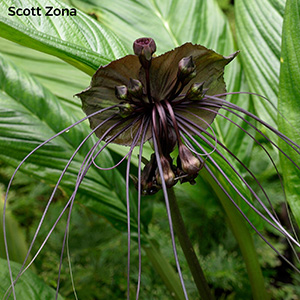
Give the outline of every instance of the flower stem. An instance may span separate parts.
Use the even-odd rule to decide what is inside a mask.
[[[169,188],[168,191],[169,201],[172,219],[174,227],[175,232],[177,236],[186,259],[193,277],[201,298],[206,300],[215,299],[211,293],[210,289],[206,280],[202,269],[195,253],[193,246],[188,236],[187,231],[184,224],[183,219],[178,206],[175,194],[173,188]]]

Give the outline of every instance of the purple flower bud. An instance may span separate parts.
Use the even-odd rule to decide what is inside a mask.
[[[134,52],[139,58],[141,65],[146,69],[148,69],[150,66],[152,58],[152,54],[156,51],[156,45],[153,39],[151,38],[139,38],[134,42],[133,47]]]
[[[188,56],[190,57],[185,57],[180,60],[178,64],[178,78],[180,79],[184,79],[186,78],[194,72],[196,67],[193,61],[192,56]]]
[[[169,188],[173,186],[176,182],[175,181],[175,175],[171,168],[170,164],[166,157],[162,156],[160,158],[163,171],[163,174],[166,185]],[[158,169],[156,171],[156,179],[158,184],[161,185],[162,183],[162,182]]]
[[[156,50],[156,45],[153,39],[151,38],[140,38],[134,41],[133,48],[135,55],[140,56],[144,56],[147,60],[151,60],[152,55]]]
[[[188,89],[187,98],[190,100],[201,100],[204,96],[208,89],[206,87],[204,90],[204,82],[200,83],[195,83],[191,86],[189,90]]]
[[[181,143],[179,146],[179,155],[181,163],[182,170],[189,175],[197,174],[199,172],[201,164],[198,158],[195,157],[191,152],[185,145]]]
[[[115,93],[116,97],[120,100],[127,100],[128,98],[128,91],[126,86],[124,85],[120,85],[122,86],[116,86],[115,89]]]
[[[143,92],[143,88],[142,83],[138,80],[130,78],[128,86],[128,92],[133,96],[138,98],[142,96]]]

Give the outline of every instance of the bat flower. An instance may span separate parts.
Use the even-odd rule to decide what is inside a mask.
[[[105,66],[100,67],[93,76],[90,87],[77,95],[82,100],[82,107],[89,119],[91,128],[101,141],[129,146],[127,174],[127,191],[129,187],[129,167],[132,151],[135,146],[140,146],[138,177],[131,175],[139,194],[138,205],[140,206],[140,195],[151,195],[163,189],[169,221],[174,253],[178,271],[186,299],[187,297],[177,257],[168,193],[167,189],[175,185],[178,181],[182,183],[187,182],[194,184],[199,171],[204,167],[209,174],[254,229],[282,258],[286,260],[266,239],[256,228],[236,203],[209,166],[205,164],[206,159],[221,174],[242,200],[262,218],[299,247],[298,242],[283,228],[274,212],[270,199],[255,175],[219,140],[212,129],[211,125],[217,115],[238,127],[253,139],[266,153],[277,170],[273,160],[264,146],[250,133],[226,115],[219,113],[220,108],[239,118],[264,137],[284,155],[290,159],[275,143],[247,119],[251,118],[265,127],[293,148],[299,153],[299,146],[278,131],[249,112],[225,100],[225,96],[232,93],[227,93],[223,76],[225,66],[237,56],[238,52],[226,57],[199,45],[188,43],[155,57],[156,45],[152,38],[139,38],[133,44],[134,55],[128,55]],[[218,164],[210,155],[214,152],[221,157],[225,166],[230,168],[261,206],[266,216],[252,204],[225,172],[223,165]],[[262,200],[244,178],[239,171],[218,148],[222,148],[240,164],[259,186],[272,208],[272,212],[267,208]],[[142,158],[142,149],[146,140],[151,142],[154,152],[148,161]],[[129,205],[128,203],[128,236],[130,236]],[[200,275],[196,272],[193,276],[197,285],[196,277]],[[184,252],[185,242],[180,242]],[[203,293],[202,298],[211,299]],[[141,171],[141,162],[145,165]],[[204,283],[202,290],[207,288]],[[178,153],[176,158],[171,157]]]
[[[89,118],[91,128],[95,130],[96,135],[103,140],[132,147],[150,140],[156,145],[159,158],[163,171],[164,180],[168,188],[173,186],[179,181],[183,182],[187,181],[193,184],[194,180],[202,166],[200,161],[182,141],[183,131],[179,129],[177,114],[195,123],[204,130],[208,128],[213,121],[219,108],[215,106],[208,106],[209,110],[195,108],[195,104],[200,106],[205,95],[211,95],[222,94],[226,92],[223,76],[224,68],[238,53],[225,57],[202,46],[188,43],[157,57],[153,56],[156,49],[155,41],[150,38],[140,38],[134,42],[133,47],[135,55],[128,55],[105,66],[99,68],[92,78],[90,87],[77,95],[81,99],[84,112],[89,115],[107,107],[114,106],[113,108]],[[141,183],[143,194],[153,194],[162,188],[162,181],[158,166],[158,158],[153,154],[149,162],[145,162],[145,166],[140,181],[132,176],[137,187]],[[178,146],[178,157],[174,163],[171,157],[170,153]],[[188,126],[182,125],[185,131],[192,133]]]
[[[187,43],[159,56],[155,56],[156,46],[152,38],[139,38],[133,44],[134,55],[128,55],[99,68],[93,76],[89,87],[76,95],[81,99],[83,110],[87,116],[58,133],[37,147],[22,160],[11,178],[6,195],[5,204],[12,180],[20,167],[34,152],[50,141],[88,118],[92,130],[75,151],[62,172],[52,193],[35,234],[21,270],[14,280],[10,269],[11,288],[14,294],[14,285],[18,279],[30,265],[32,261],[25,267],[28,258],[51,202],[63,177],[75,156],[88,138],[95,133],[98,139],[85,157],[79,170],[73,193],[44,242],[40,250],[46,242],[64,212],[70,207],[67,226],[62,249],[61,265],[73,203],[78,189],[88,170],[92,165],[103,170],[113,169],[127,158],[126,181],[127,214],[128,230],[128,251],[127,296],[129,300],[130,241],[131,231],[129,191],[130,176],[138,191],[138,218],[137,223],[139,254],[139,273],[136,299],[138,299],[141,279],[141,225],[140,216],[142,195],[151,195],[162,189],[165,201],[175,260],[185,298],[188,298],[179,264],[173,230],[173,223],[188,264],[202,299],[212,299],[201,268],[190,243],[175,200],[172,188],[177,182],[194,184],[200,170],[205,168],[205,176],[209,177],[227,197],[261,238],[283,259],[295,269],[297,268],[279,252],[256,227],[237,203],[236,196],[249,206],[263,220],[273,227],[292,244],[300,246],[299,242],[282,226],[269,198],[261,183],[250,169],[220,140],[213,130],[212,124],[215,118],[222,118],[237,127],[241,133],[247,135],[264,152],[279,175],[276,165],[267,148],[260,141],[258,137],[262,138],[284,156],[300,170],[299,164],[291,159],[278,145],[278,139],[300,155],[300,146],[252,113],[236,105],[225,100],[226,96],[235,92],[227,93],[223,76],[225,66],[235,58],[238,52],[226,57],[202,46]],[[96,158],[110,142],[129,147],[128,153],[117,163],[109,168],[100,167],[95,162]],[[133,149],[139,146],[138,169],[137,176],[130,175],[130,166]],[[143,156],[143,146],[148,140],[152,146],[154,152],[147,161]],[[237,164],[243,169],[260,190],[260,194],[248,183]],[[252,129],[248,132],[241,123],[245,124]],[[234,174],[235,181],[228,174],[228,170]],[[249,272],[250,276],[258,276],[257,272]],[[241,190],[241,186],[248,191],[248,196]],[[8,250],[6,245],[7,259],[9,263]],[[5,213],[3,225],[5,231]],[[262,100],[269,101],[261,96]],[[253,204],[254,199],[258,205]],[[59,287],[58,278],[57,291]]]

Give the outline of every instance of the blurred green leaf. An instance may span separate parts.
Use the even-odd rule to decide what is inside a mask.
[[[279,87],[279,102],[278,106],[280,111],[286,119],[283,119],[281,115],[278,116],[279,128],[282,132],[289,136],[292,140],[300,144],[300,125],[299,121],[300,111],[300,37],[299,33],[300,23],[300,0],[287,0],[283,26],[283,36],[281,54],[280,84]],[[281,162],[286,194],[288,202],[297,221],[298,225],[300,225],[300,198],[299,194],[300,188],[300,184],[299,180],[300,176],[300,171],[287,159],[281,155]],[[299,155],[290,147],[285,143],[281,141],[280,144],[281,148],[299,165],[300,165]]]
[[[67,6],[56,0],[49,1],[43,0],[22,0],[18,2],[18,7],[26,8],[27,7],[40,7],[42,11],[42,16],[8,16],[8,8],[17,4],[12,0],[6,0],[0,2],[0,36],[26,46],[58,57],[64,60],[87,73],[92,75],[99,65],[103,65],[125,54],[125,49],[117,38],[111,33],[110,33],[92,18],[78,11],[76,16],[63,17],[63,22],[61,22],[61,16],[54,17],[49,17],[45,16],[45,7],[50,4],[54,7],[60,9]]]
[[[15,287],[16,297],[17,299],[30,300],[51,299],[55,299],[56,291],[48,286],[36,275],[30,270],[27,270],[21,277]],[[10,278],[7,265],[7,261],[0,258],[0,293],[2,298],[10,285]],[[11,261],[11,266],[13,275],[16,276],[21,268],[20,264]],[[64,298],[58,294],[58,300],[63,300]],[[12,293],[9,299],[13,299]]]
[[[238,45],[241,51],[241,58],[247,81],[251,92],[257,93],[267,97],[276,107],[277,103],[279,78],[281,34],[285,0],[238,0],[235,4],[236,26]],[[276,114],[269,104],[262,100],[257,99],[254,103],[257,115],[272,125],[276,125]]]

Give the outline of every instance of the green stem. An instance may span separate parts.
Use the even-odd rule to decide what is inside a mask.
[[[205,174],[204,175],[205,180],[207,180],[214,190],[218,197],[224,209],[227,216],[227,220],[234,235],[239,245],[246,267],[252,291],[253,300],[265,300],[270,298],[266,291],[265,286],[264,280],[253,241],[252,237],[249,230],[245,220],[230,200],[213,179],[208,173],[206,177]]]
[[[191,242],[188,236],[179,208],[177,204],[176,197],[173,188],[168,190],[169,201],[172,219],[175,232],[177,236],[186,259],[198,290],[201,297],[201,299],[209,300],[214,298],[212,294],[208,285],[202,269],[196,255]]]

